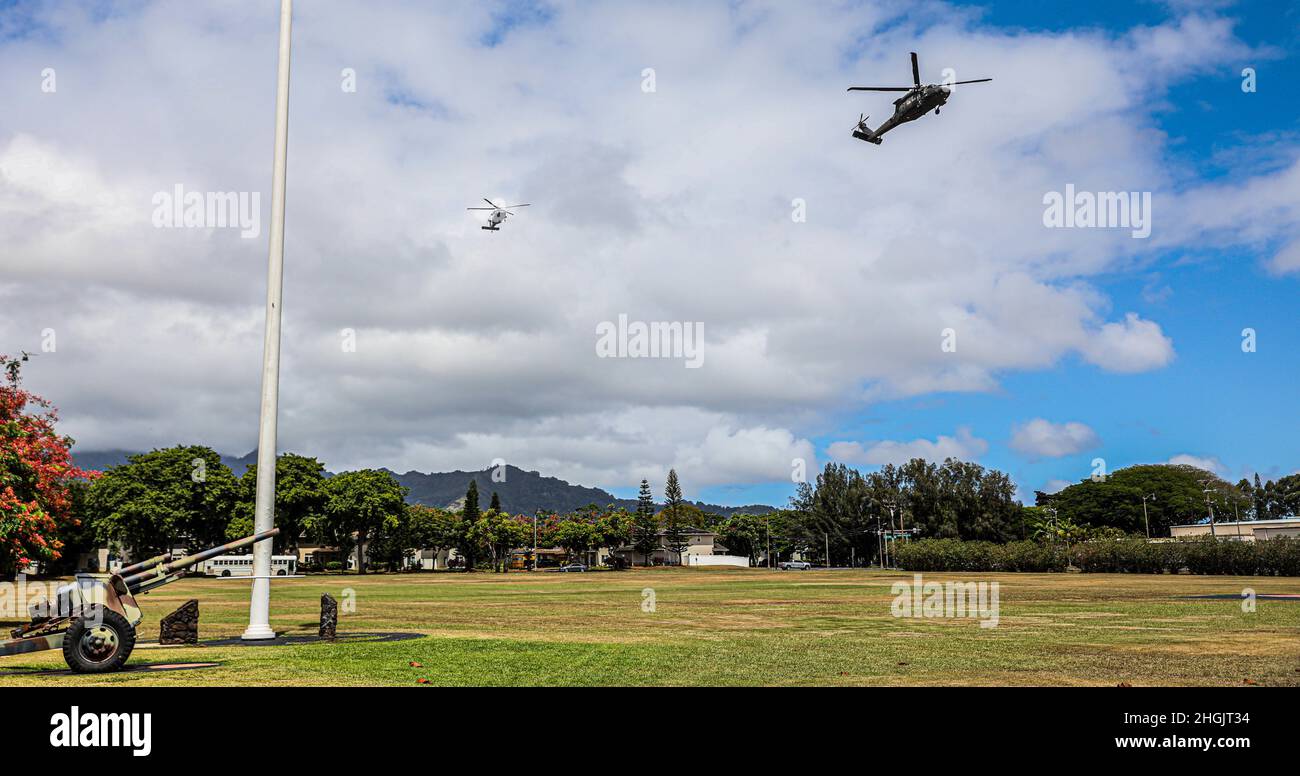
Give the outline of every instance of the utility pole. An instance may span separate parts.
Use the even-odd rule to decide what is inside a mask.
[[[532,571],[537,572],[539,563],[538,552],[538,515],[535,509],[533,523],[534,533]],[[634,563],[634,551],[633,553],[633,565]]]
[[[877,512],[877,527],[878,549],[878,558],[882,571],[885,567],[884,546],[884,540],[882,531],[880,515]]]
[[[772,567],[771,547],[770,536],[770,515],[765,516],[766,538],[766,565],[770,570]]]
[[[883,504],[889,509],[890,515],[891,536],[886,540],[885,545],[890,562],[890,567],[893,568],[893,555],[892,548],[889,541],[896,538],[895,529],[895,520],[896,502],[891,499]]]
[[[1152,538],[1149,524],[1149,519],[1147,505],[1148,500],[1155,500],[1155,494],[1150,494],[1142,497],[1144,516],[1144,520],[1146,527],[1146,534],[1149,541]]]
[[[281,8],[273,173],[267,295],[255,508],[254,533],[262,533],[274,529],[276,479],[278,401],[281,335],[285,208],[286,191],[292,0],[281,0]],[[241,637],[244,641],[274,640],[276,634],[269,624],[269,609],[272,542],[262,542],[254,548],[253,575],[248,627]]]
[[[1203,490],[1206,500],[1209,515],[1211,531],[1212,536],[1217,538],[1217,532],[1215,526],[1215,519],[1214,515],[1213,504],[1210,498],[1210,493],[1214,490],[1209,486],[1210,480],[1202,480],[1202,484],[1207,486]]]
[[[827,532],[824,532],[825,542],[825,548],[826,555],[825,557],[826,567],[829,571],[830,567],[829,540],[829,536]]]

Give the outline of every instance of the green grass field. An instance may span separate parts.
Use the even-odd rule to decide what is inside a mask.
[[[424,678],[431,686],[524,685],[854,685],[1227,685],[1300,686],[1300,601],[1259,601],[1255,613],[1244,613],[1240,600],[1187,600],[1194,595],[1240,595],[1245,587],[1262,594],[1300,594],[1300,579],[1094,575],[963,575],[960,580],[1000,582],[1000,625],[983,630],[975,619],[897,619],[891,614],[892,583],[912,576],[866,571],[786,573],[752,570],[664,569],[578,575],[512,573],[508,575],[325,576],[273,583],[272,624],[279,632],[315,637],[321,592],[345,601],[354,590],[355,612],[340,617],[340,642],[266,647],[214,646],[163,648],[141,643],[130,664],[215,662],[219,667],[182,671],[137,671],[94,677],[68,675],[57,652],[0,659],[0,685],[416,685]],[[156,641],[160,617],[193,597],[201,601],[200,637],[204,642],[238,636],[247,620],[248,582],[187,579],[142,598],[141,642]],[[645,588],[655,590],[655,613],[642,611]],[[358,634],[410,634],[396,641]],[[935,574],[927,582],[958,578]]]

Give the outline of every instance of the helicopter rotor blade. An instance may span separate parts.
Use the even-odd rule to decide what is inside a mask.
[[[993,79],[989,78],[987,79],[979,79],[975,80],[963,81],[954,82],[950,84],[943,84],[946,86],[960,85],[969,84],[984,83],[993,81]]]
[[[888,92],[908,92],[913,91],[913,87],[850,87],[847,91]]]
[[[513,205],[502,209],[507,210],[514,209],[532,206],[529,204],[521,204],[519,205]]]
[[[494,204],[492,201],[485,198],[484,197],[484,201],[488,203],[490,205],[495,209],[502,209],[498,206]]]
[[[917,53],[913,52],[911,54],[912,71],[914,78],[914,83],[916,87],[921,87],[921,80],[919,70],[919,62]]]

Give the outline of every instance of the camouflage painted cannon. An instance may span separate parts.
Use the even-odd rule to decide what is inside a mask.
[[[279,529],[272,530],[235,541],[172,561],[169,555],[161,555],[124,568],[114,574],[104,575],[79,574],[73,582],[58,589],[54,600],[42,600],[30,607],[31,623],[12,630],[10,640],[0,641],[0,657],[61,648],[65,661],[72,670],[83,673],[104,673],[118,670],[124,665],[135,645],[136,627],[144,619],[134,597],[179,579],[190,568],[208,559],[250,546],[278,535]]]

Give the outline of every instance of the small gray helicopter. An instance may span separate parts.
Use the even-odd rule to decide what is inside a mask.
[[[895,101],[895,114],[877,129],[873,131],[866,125],[867,115],[861,115],[852,137],[881,146],[885,134],[901,125],[921,118],[933,110],[938,116],[951,95],[951,86],[991,82],[991,78],[932,85],[921,85],[918,56],[914,51],[911,55],[914,83],[913,87],[850,87],[848,91],[889,92],[906,92],[904,96]]]
[[[485,198],[484,201],[488,203],[491,207],[481,207],[467,208],[467,210],[474,211],[490,211],[491,215],[488,218],[488,225],[481,227],[483,230],[494,231],[500,231],[500,225],[510,216],[516,215],[513,210],[519,208],[532,206],[528,204],[513,205],[508,207],[502,207]]]

